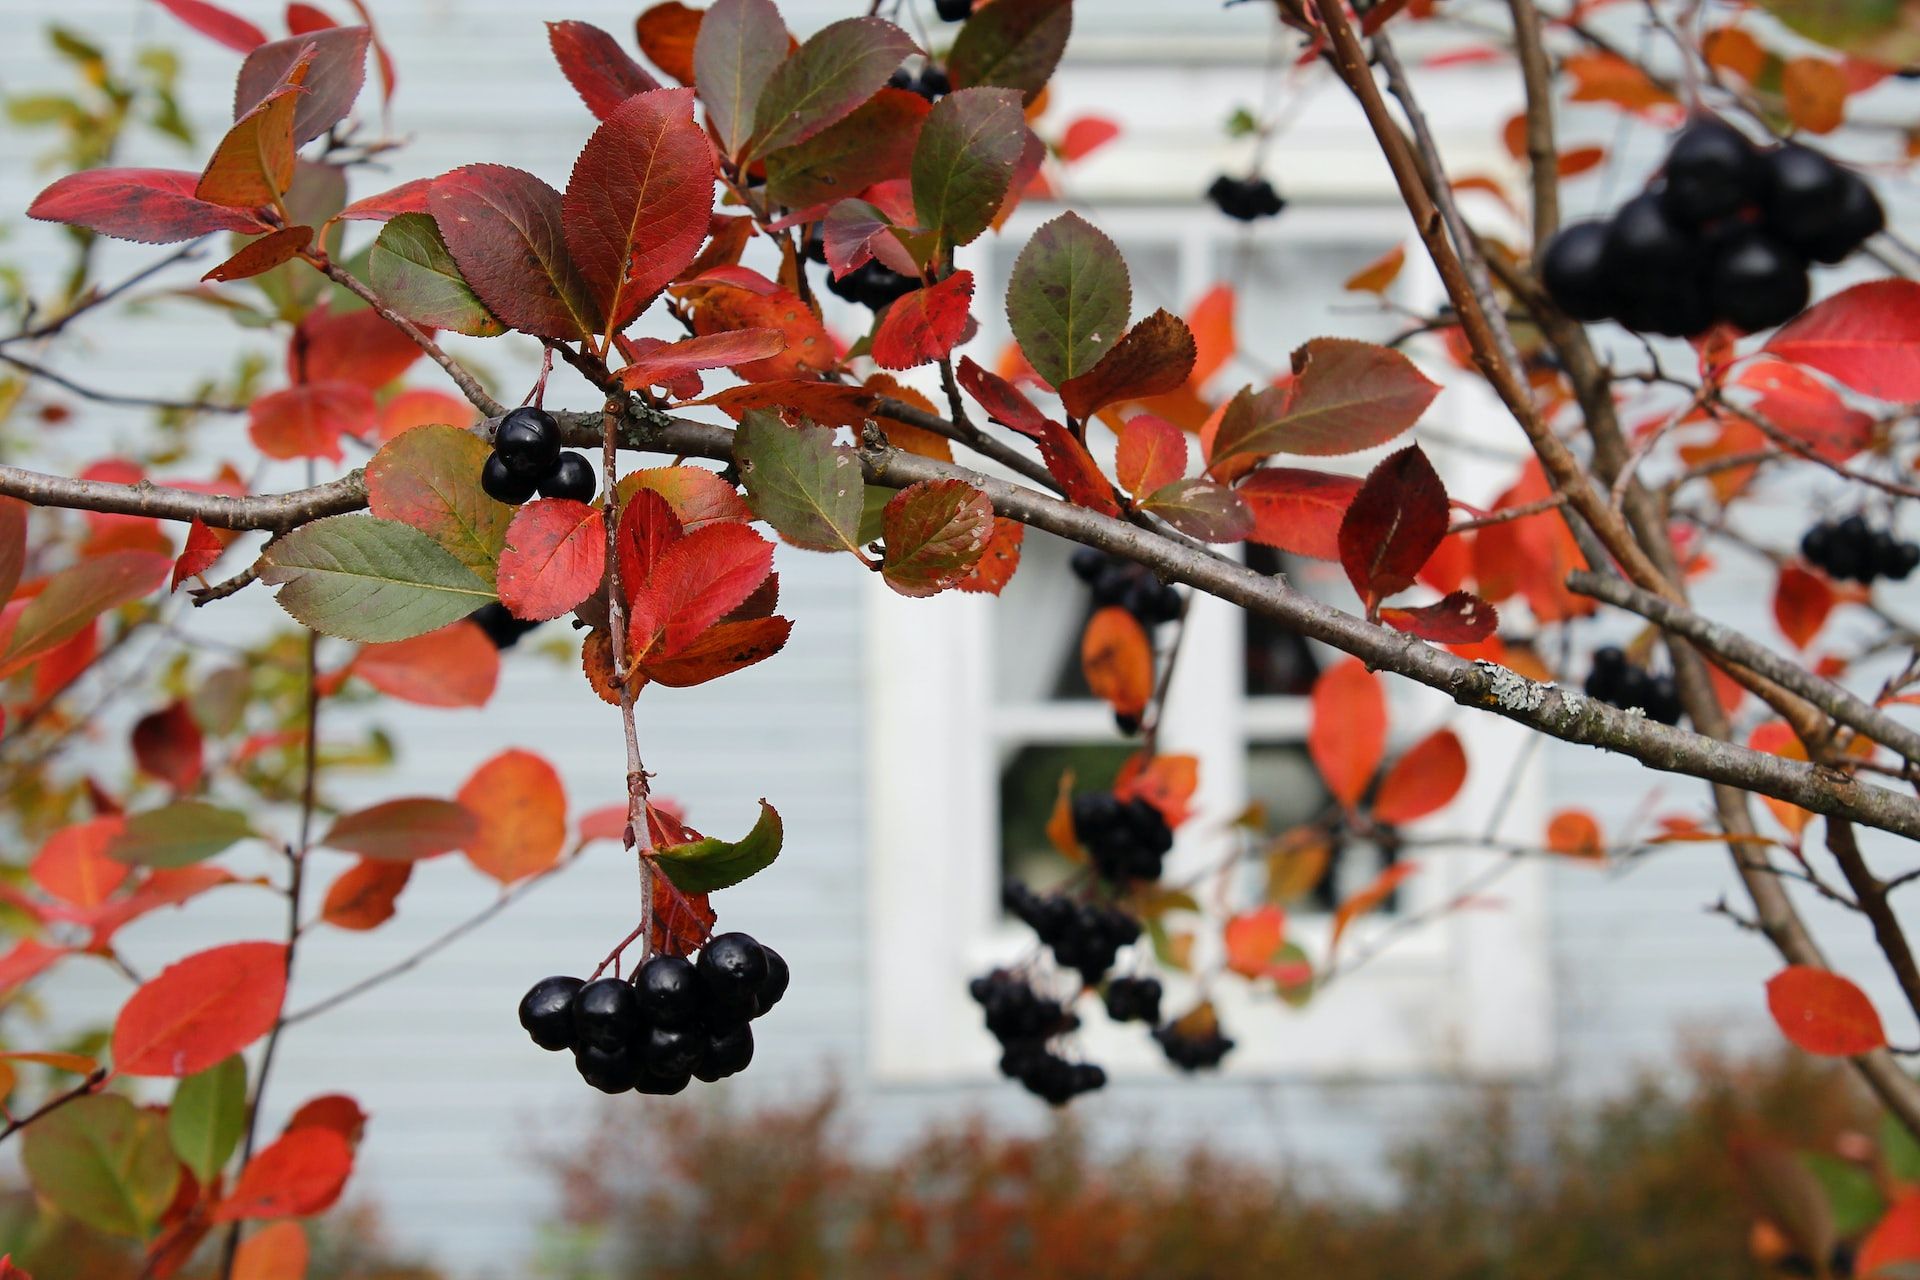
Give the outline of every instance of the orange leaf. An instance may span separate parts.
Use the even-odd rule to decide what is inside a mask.
[[[1348,291],[1372,293],[1378,295],[1383,295],[1403,269],[1405,258],[1405,244],[1397,244],[1381,256],[1360,269],[1345,281],[1343,288]]]
[[[506,548],[499,561],[498,584],[501,602],[517,617],[526,620],[549,620],[574,609],[600,586],[605,568],[606,530],[600,509],[569,499],[537,499],[522,506],[507,529]]]
[[[1308,736],[1309,753],[1329,790],[1342,805],[1350,809],[1356,806],[1384,755],[1387,729],[1386,697],[1379,681],[1358,659],[1348,659],[1320,674],[1312,691],[1312,722]]]
[[[1120,433],[1116,461],[1116,474],[1121,485],[1137,498],[1142,498],[1183,477],[1187,469],[1188,445],[1185,433],[1172,423],[1150,414],[1140,414],[1127,421]]]
[[[945,279],[902,296],[887,307],[876,328],[869,348],[874,361],[884,369],[902,370],[948,358],[967,327],[974,286],[971,272],[959,269]]]
[[[1795,964],[1774,975],[1766,985],[1769,1011],[1787,1039],[1806,1052],[1826,1056],[1856,1056],[1884,1046],[1887,1040],[1879,1017],[1866,995],[1848,979],[1828,970]]]
[[[1223,933],[1226,952],[1226,968],[1251,980],[1269,975],[1285,939],[1286,915],[1279,907],[1269,904],[1250,912],[1237,915],[1227,921]]]
[[[138,989],[119,1012],[111,1038],[115,1068],[126,1075],[183,1077],[198,1072],[247,1047],[270,1031],[283,1005],[287,981],[286,946],[271,942],[241,942],[201,951],[173,964]]]
[[[1103,117],[1088,116],[1076,118],[1067,125],[1058,148],[1060,158],[1067,163],[1075,162],[1116,138],[1121,132],[1120,127],[1112,121]]]
[[[1191,801],[1197,789],[1199,762],[1198,756],[1184,754],[1157,755],[1149,759],[1136,753],[1122,767],[1113,787],[1115,796],[1123,801],[1137,797],[1144,798],[1158,808],[1170,828],[1179,828],[1193,813]]]
[[[817,316],[791,291],[774,285],[769,292],[730,283],[700,286],[700,295],[693,303],[693,322],[697,337],[744,329],[775,329],[786,335],[786,348],[779,355],[734,365],[733,372],[750,382],[817,377],[833,367],[837,360],[833,344]]]
[[[1804,650],[1821,629],[1835,603],[1834,591],[1825,578],[1791,563],[1780,570],[1773,602],[1774,617],[1782,633],[1798,648]]]
[[[1136,717],[1143,713],[1151,697],[1154,679],[1152,647],[1145,631],[1131,613],[1118,606],[1103,607],[1090,618],[1082,638],[1081,657],[1087,683],[1094,695],[1110,704],[1118,715]]]
[[[1375,797],[1373,810],[1376,820],[1390,824],[1403,824],[1425,816],[1449,804],[1466,780],[1467,762],[1460,740],[1452,731],[1443,728],[1408,749],[1387,773]]]
[[[36,883],[50,895],[83,908],[98,906],[125,880],[131,868],[107,856],[106,848],[125,826],[122,816],[108,815],[64,827],[52,835],[30,865],[30,872]]]
[[[1751,749],[1802,762],[1807,760],[1804,744],[1789,726],[1779,720],[1758,724],[1751,734],[1747,744]],[[1798,836],[1804,831],[1812,816],[1808,811],[1785,801],[1763,796],[1761,797],[1776,820],[1792,834]]]
[[[1019,563],[1025,528],[1019,521],[996,516],[988,544],[970,575],[957,584],[955,589],[964,592],[998,595],[1016,571]]]
[[[1920,1191],[1908,1191],[1895,1202],[1862,1244],[1855,1263],[1854,1273],[1870,1280],[1884,1268],[1896,1264],[1920,1261]]]
[[[1640,114],[1647,114],[1654,108],[1675,104],[1674,97],[1656,84],[1638,67],[1620,56],[1605,52],[1591,51],[1573,54],[1562,61],[1562,71],[1575,84],[1569,99],[1576,102],[1606,102]]]
[[[380,407],[378,418],[379,435],[382,442],[388,441],[414,426],[442,424],[466,429],[478,421],[478,411],[464,399],[436,391],[421,389],[407,389],[395,395]]]
[[[403,641],[363,646],[350,665],[350,672],[388,695],[416,705],[439,707],[483,707],[495,691],[500,667],[499,652],[477,624],[463,620],[436,631]]]
[[[1231,286],[1221,284],[1213,287],[1196,302],[1188,316],[1188,327],[1194,336],[1196,352],[1193,368],[1189,378],[1189,386],[1198,390],[1231,359],[1237,348],[1234,320],[1235,294]]]
[[[339,928],[358,931],[371,930],[395,915],[397,897],[410,878],[414,863],[363,858],[339,876],[329,888],[323,903],[322,918]]]
[[[235,1255],[232,1280],[304,1280],[309,1266],[309,1248],[305,1230],[295,1221],[282,1221],[270,1224],[243,1240]]]
[[[1782,70],[1781,87],[1789,117],[1802,129],[1815,134],[1830,133],[1844,122],[1849,86],[1847,74],[1840,66],[1820,58],[1803,56],[1789,59]]]
[[[566,798],[560,778],[552,766],[538,755],[512,748],[483,763],[461,788],[456,798],[477,816],[480,830],[466,852],[475,867],[504,885],[553,867],[563,850],[566,832]]]
[[[1603,836],[1597,820],[1587,811],[1576,809],[1565,809],[1556,813],[1549,821],[1546,832],[1546,846],[1550,852],[1578,858],[1600,859],[1605,857]]]
[[[284,1127],[283,1134],[310,1128],[325,1129],[339,1134],[351,1145],[357,1145],[364,1131],[367,1117],[353,1097],[342,1094],[328,1094],[314,1097],[297,1108]]]
[[[202,575],[217,562],[226,544],[225,539],[196,516],[191,523],[183,549],[174,566],[168,590],[176,591],[185,579]]]
[[[1342,934],[1353,920],[1377,908],[1389,898],[1402,882],[1418,870],[1418,864],[1401,862],[1385,868],[1372,883],[1341,903],[1337,909],[1329,942],[1329,954],[1335,949]]]
[[[242,1171],[231,1193],[216,1205],[211,1218],[218,1223],[246,1219],[299,1217],[320,1213],[336,1202],[353,1167],[353,1150],[344,1136],[328,1128],[309,1127],[292,1130],[253,1156]]]

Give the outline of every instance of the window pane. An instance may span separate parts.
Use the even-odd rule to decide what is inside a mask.
[[[1372,298],[1345,291],[1344,281],[1393,246],[1391,238],[1376,242],[1317,238],[1266,242],[1243,239],[1221,243],[1216,252],[1216,278],[1234,285],[1237,305],[1236,328],[1242,335],[1259,335],[1254,348],[1260,361],[1239,357],[1230,366],[1236,377],[1264,380],[1287,371],[1289,353],[1311,338],[1333,335],[1374,342],[1385,342],[1405,327],[1405,320],[1378,306]]]
[[[1273,619],[1243,610],[1245,641],[1244,647],[1245,691],[1248,696],[1303,696],[1309,693],[1320,667],[1304,636]],[[1247,564],[1266,576],[1291,570],[1290,562],[1279,551],[1255,544],[1247,544]]]
[[[1057,852],[1048,839],[1045,828],[1057,799],[1060,778],[1071,769],[1077,791],[1110,787],[1135,747],[1129,744],[1042,744],[1005,747],[1001,752],[999,783],[1001,871],[1003,878],[1017,878],[1042,891],[1062,881],[1077,868]]]
[[[995,699],[1003,705],[1090,698],[1079,660],[1080,637],[1091,609],[1090,593],[1072,574],[1068,562],[1076,544],[1030,528],[1023,541],[1020,567],[993,607]]]

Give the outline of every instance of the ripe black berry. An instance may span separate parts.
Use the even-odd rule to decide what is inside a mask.
[[[1891,530],[1871,530],[1862,516],[1854,515],[1835,523],[1823,521],[1808,531],[1800,544],[1803,555],[1832,578],[1870,584],[1879,576],[1904,581],[1920,564],[1920,546],[1896,539]]]
[[[757,996],[771,969],[764,950],[750,935],[736,932],[719,935],[711,939],[700,952],[697,969],[710,1020],[725,1020],[725,1014],[736,1011],[750,1017],[757,1009]]]
[[[537,488],[537,480],[516,474],[509,469],[498,452],[490,453],[483,467],[480,486],[488,496],[499,502],[516,506],[524,503],[533,497]]]
[[[645,1017],[658,1027],[689,1027],[698,1023],[700,1007],[700,987],[694,965],[682,957],[654,954],[642,964],[635,979],[640,1006]]]
[[[1187,1072],[1217,1067],[1227,1053],[1235,1046],[1235,1042],[1221,1034],[1216,1025],[1211,1031],[1198,1034],[1183,1033],[1176,1022],[1157,1027],[1153,1034],[1166,1056],[1174,1065]]]
[[[1860,175],[1849,170],[1842,170],[1842,190],[1829,216],[1823,233],[1795,242],[1795,246],[1813,260],[1825,264],[1834,264],[1843,260],[1872,236],[1883,230],[1885,225],[1884,210],[1870,185]]]
[[[773,949],[762,944],[762,950],[768,963],[768,972],[757,993],[759,1010],[762,1015],[777,1004],[789,986],[790,978],[790,969],[783,957]]]
[[[921,71],[916,88],[919,95],[931,101],[935,100],[948,94],[952,89],[950,77],[944,69],[929,65]]]
[[[1121,976],[1108,981],[1103,1001],[1110,1017],[1117,1022],[1138,1021],[1154,1025],[1160,1022],[1160,1004],[1163,992],[1159,981],[1151,977],[1133,977]]]
[[[1691,236],[1667,219],[1658,196],[1646,192],[1624,203],[1608,223],[1602,258],[1604,272],[1625,286],[1633,286],[1635,293],[1666,286],[1676,279],[1692,273],[1698,249]]]
[[[624,980],[608,977],[588,983],[579,990],[573,1001],[575,1044],[610,1049],[627,1047],[635,1038],[641,1025],[639,1001],[632,986]]]
[[[613,1095],[634,1088],[637,1076],[636,1063],[629,1045],[623,1043],[616,1045],[586,1044],[575,1049],[575,1064],[580,1075],[591,1087]]]
[[[700,1061],[693,1071],[695,1076],[705,1082],[711,1083],[738,1073],[750,1065],[754,1050],[754,1041],[750,1027],[743,1024],[724,1033],[708,1037]]]
[[[1279,214],[1285,206],[1285,201],[1277,193],[1269,181],[1259,177],[1235,178],[1221,174],[1208,188],[1207,197],[1224,215],[1237,220],[1249,222]]]
[[[513,474],[537,481],[551,470],[560,453],[561,439],[557,422],[543,410],[530,406],[524,406],[508,412],[499,422],[494,439],[494,451]]]
[[[1804,243],[1817,239],[1830,227],[1833,214],[1845,194],[1845,173],[1821,152],[1788,142],[1765,156],[1768,182],[1765,215],[1769,229],[1776,235],[1793,243]]]
[[[829,274],[827,284],[829,289],[842,298],[876,311],[882,309],[900,297],[919,288],[921,283],[918,278],[893,271],[875,259],[837,278]]]
[[[1660,194],[1661,209],[1676,225],[1696,227],[1733,214],[1762,194],[1765,180],[1764,168],[1756,150],[1744,135],[1714,117],[1702,117],[1687,126],[1673,141],[1665,166],[1666,183]]]
[[[594,468],[583,455],[571,452],[563,452],[550,471],[541,480],[538,487],[539,493],[545,498],[568,499],[584,503],[592,500],[597,490],[597,481]]]
[[[669,1076],[658,1076],[642,1071],[633,1086],[636,1092],[651,1095],[675,1095],[685,1090],[693,1079],[691,1071]]]
[[[936,0],[935,6],[937,14],[942,21],[951,22],[963,21],[970,16],[974,0]]]
[[[566,1048],[572,1043],[574,1031],[573,1008],[576,995],[583,986],[582,980],[568,976],[553,976],[537,982],[521,1000],[518,1010],[520,1023],[538,1046],[554,1052]]]
[[[539,622],[515,618],[502,603],[495,601],[483,606],[468,616],[468,620],[478,625],[497,648],[503,650],[513,647],[523,635],[539,626]]]
[[[687,1076],[700,1063],[709,1037],[701,1030],[654,1026],[647,1033],[642,1054],[643,1069],[647,1074],[660,1077]]]
[[[1751,231],[1728,242],[1715,258],[1709,287],[1712,307],[1725,320],[1745,330],[1755,331],[1780,325],[1806,307],[1810,292],[1805,262],[1795,252],[1763,232]]]

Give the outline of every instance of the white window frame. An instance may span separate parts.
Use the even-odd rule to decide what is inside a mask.
[[[992,1078],[999,1053],[966,990],[966,977],[1016,959],[1034,945],[1031,932],[1005,919],[999,905],[998,747],[1003,740],[1124,743],[1101,703],[996,709],[992,598],[949,593],[932,599],[906,600],[875,581],[867,596],[869,791],[869,1068],[882,1083],[962,1083]],[[1206,986],[1238,1048],[1225,1063],[1228,1077],[1374,1079],[1446,1073],[1483,1079],[1537,1075],[1551,1064],[1551,990],[1544,867],[1514,861],[1475,905],[1398,934],[1384,950],[1297,1010],[1229,975]],[[1239,608],[1196,592],[1160,738],[1162,752],[1191,752],[1201,759],[1197,814],[1182,830],[1168,864],[1169,880],[1206,865],[1224,851],[1221,825],[1246,806],[1246,744],[1305,735],[1309,713],[1305,698],[1246,698],[1239,689],[1244,631]],[[1525,841],[1544,821],[1538,754],[1519,725],[1457,708],[1434,692],[1391,681],[1394,752],[1442,722],[1459,732],[1469,758],[1468,784],[1445,811],[1408,829],[1413,834],[1481,834],[1499,810],[1496,836]],[[1221,236],[1211,221],[1187,212],[1127,207],[1100,215],[1117,242],[1177,243],[1183,284],[1207,281]],[[1410,850],[1423,869],[1400,887],[1398,915],[1436,911],[1509,858],[1470,846]],[[1405,211],[1383,205],[1297,208],[1256,235],[1276,242],[1345,233],[1390,242],[1406,232]],[[1096,1011],[1075,1036],[1087,1056],[1121,1077],[1166,1072],[1164,1059],[1138,1026],[1115,1027]],[[1471,380],[1451,381],[1430,361],[1426,370],[1448,388],[1426,420],[1465,435],[1489,420],[1490,396]],[[1512,469],[1469,454],[1439,458],[1453,493],[1480,499]],[[1319,964],[1325,956],[1329,919],[1298,914],[1288,931]],[[1371,947],[1397,924],[1394,916],[1356,921],[1341,943],[1343,957]],[[1017,244],[1052,211],[1023,211],[1005,233]],[[1005,339],[1004,329],[988,323],[975,344],[976,358],[987,359]],[[1218,939],[1203,928],[1197,957],[1202,970],[1216,963]],[[1169,1012],[1195,997],[1191,984],[1171,975]],[[1378,454],[1326,462],[1363,471]],[[1429,294],[1437,287],[1410,269],[1408,288]]]

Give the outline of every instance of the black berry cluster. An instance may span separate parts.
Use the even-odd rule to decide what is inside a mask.
[[[1808,263],[1839,263],[1884,226],[1884,211],[1867,181],[1813,149],[1790,142],[1764,151],[1717,118],[1700,117],[1674,137],[1661,178],[1605,220],[1569,224],[1544,248],[1541,276],[1554,301],[1571,317],[1585,321],[1614,319],[1629,329],[1678,337],[1696,337],[1721,320],[1749,332],[1782,324],[1805,307],[1809,297]]]
[[[483,606],[468,616],[468,620],[478,625],[497,649],[504,650],[515,646],[522,636],[538,627],[540,622],[517,618],[502,604],[496,601]]]
[[[1161,982],[1151,977],[1117,976],[1107,983],[1104,995],[1104,1004],[1109,1017],[1116,1022],[1137,1021],[1156,1026],[1160,1020],[1160,1005],[1163,993]]]
[[[1235,1046],[1235,1042],[1221,1033],[1216,1023],[1203,1031],[1182,1030],[1180,1023],[1167,1023],[1155,1029],[1153,1034],[1169,1061],[1186,1072],[1215,1068]]]
[[[1069,805],[1075,834],[1102,876],[1117,883],[1138,880],[1158,880],[1166,853],[1172,848],[1173,834],[1160,809],[1138,795],[1122,803],[1112,792],[1082,792],[1074,795]]]
[[[1897,541],[1890,530],[1872,530],[1861,515],[1853,515],[1837,522],[1821,522],[1808,531],[1802,540],[1801,549],[1807,560],[1836,580],[1851,580],[1866,585],[1881,577],[1904,581],[1920,563],[1920,546],[1908,541]]]
[[[941,20],[949,23],[963,21],[971,15],[974,0],[935,0],[936,12]]]
[[[1682,714],[1678,692],[1673,676],[1669,674],[1656,675],[1630,662],[1622,648],[1607,646],[1594,651],[1590,672],[1584,687],[1588,696],[1623,709],[1640,708],[1651,719],[1670,725],[1677,724]]]
[[[1019,881],[1009,881],[1003,886],[1002,901],[1007,910],[1034,930],[1062,968],[1078,971],[1086,985],[1097,985],[1112,966],[1120,949],[1138,940],[1142,928],[1135,918],[1116,908],[1092,902],[1076,902],[1064,894],[1038,895]]]
[[[605,1093],[679,1094],[695,1078],[710,1084],[747,1068],[755,1046],[749,1022],[777,1004],[788,986],[789,970],[783,958],[748,935],[735,932],[712,937],[694,961],[658,953],[644,962],[630,981],[612,977],[586,982],[574,977],[549,977],[535,984],[520,1001],[519,1019],[536,1044],[551,1051],[570,1049],[583,1080]]]
[[[1207,198],[1226,216],[1246,223],[1278,215],[1287,204],[1267,179],[1255,176],[1236,178],[1220,174],[1208,189]]]
[[[526,405],[503,415],[496,430],[493,450],[482,469],[482,489],[495,500],[517,506],[536,496],[586,502],[594,497],[597,486],[593,467],[582,455],[562,450],[559,424],[542,409]]]
[[[1002,1045],[1001,1074],[1018,1081],[1030,1092],[1059,1107],[1074,1096],[1105,1086],[1106,1074],[1098,1065],[1071,1062],[1047,1046],[1050,1039],[1079,1028],[1079,1021],[1056,1000],[1041,994],[1022,976],[1006,970],[996,970],[969,983],[970,996],[984,1009],[987,1028]]]
[[[896,272],[873,259],[837,278],[828,275],[827,285],[832,292],[846,300],[878,312],[899,298],[918,289],[922,283],[917,277]]]
[[[889,78],[888,85],[893,88],[906,90],[917,94],[930,102],[938,100],[952,91],[950,78],[945,70],[929,63],[916,75],[903,66],[897,69]]]
[[[1149,569],[1134,562],[1111,556],[1094,548],[1083,547],[1076,550],[1071,559],[1072,573],[1091,588],[1095,605],[1124,607],[1149,631],[1159,625],[1178,620],[1182,613],[1183,597],[1176,587],[1159,581]]]

